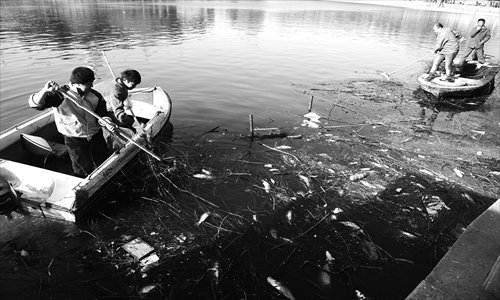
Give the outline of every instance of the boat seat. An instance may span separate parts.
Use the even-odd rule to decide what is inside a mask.
[[[28,152],[34,155],[41,156],[46,158],[52,155],[58,158],[65,156],[68,152],[66,145],[59,143],[47,140],[41,137],[27,134],[21,134],[20,139],[22,147]]]

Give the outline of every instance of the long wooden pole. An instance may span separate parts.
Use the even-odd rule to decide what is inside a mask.
[[[116,128],[116,134],[124,138],[145,152],[157,160],[160,161],[162,160],[159,156],[150,151],[126,135],[121,128],[103,118],[91,110],[85,107],[78,103],[77,99],[72,95],[66,92],[61,89],[58,89],[59,94],[60,93],[74,103],[75,105],[84,110],[96,118],[103,123]]]

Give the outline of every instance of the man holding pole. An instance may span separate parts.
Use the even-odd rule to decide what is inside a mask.
[[[126,111],[128,103],[129,91],[135,88],[137,85],[141,83],[141,76],[139,72],[133,69],[126,69],[121,73],[119,77],[114,79],[112,86],[108,87],[108,91],[106,91],[104,95],[109,94],[106,98],[108,100],[107,104],[110,115],[115,123],[120,126],[129,128],[137,132],[137,127],[141,127],[141,124],[134,124],[134,117],[127,114]]]
[[[459,52],[459,44],[462,37],[450,28],[444,27],[441,23],[437,23],[433,25],[433,29],[436,34],[436,44],[434,48],[435,57],[430,71],[429,72],[429,76],[425,79],[429,81],[437,76],[435,74],[441,62],[445,61],[446,81],[453,81],[452,72],[452,66],[453,60]]]
[[[101,126],[105,126],[111,131],[116,130],[116,125],[112,123],[109,117],[107,117],[106,103],[101,94],[92,89],[95,78],[94,73],[91,69],[84,67],[77,67],[71,73],[69,85],[60,87],[53,81],[48,81],[40,91],[30,96],[29,101],[30,107],[40,110],[52,107],[54,111],[54,116],[57,129],[63,135],[65,144],[67,147],[75,176],[86,177],[110,155],[105,141],[103,137]],[[110,122],[105,123],[97,119],[95,115],[89,112],[95,112],[95,114],[104,118]]]

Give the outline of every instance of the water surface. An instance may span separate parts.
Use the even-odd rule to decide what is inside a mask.
[[[142,86],[159,85],[169,92],[174,101],[173,124],[178,129],[205,123],[240,130],[247,128],[248,113],[254,113],[257,125],[273,119],[277,121],[302,113],[307,105],[307,96],[299,94],[290,87],[291,83],[315,83],[349,78],[378,77],[380,71],[390,72],[431,52],[434,39],[431,28],[434,22],[439,21],[466,33],[479,16],[468,14],[423,11],[392,7],[319,1],[80,1],[44,0],[31,1],[3,0],[1,5],[0,31],[1,47],[0,102],[0,129],[3,130],[38,112],[28,109],[27,100],[29,94],[39,89],[50,79],[62,83],[67,82],[71,69],[77,66],[86,65],[93,67],[99,80],[109,79],[111,75],[103,59],[101,51],[105,50],[115,74],[126,68],[136,68],[143,76]],[[493,37],[486,45],[486,53],[498,56],[498,17],[486,22],[492,29]],[[414,74],[420,72],[415,65],[393,75],[411,86],[415,84]]]

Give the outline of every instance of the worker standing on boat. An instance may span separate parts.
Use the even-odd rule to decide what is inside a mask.
[[[469,38],[467,44],[467,46],[464,53],[460,59],[457,65],[457,69],[461,71],[466,59],[472,54],[472,59],[476,60],[480,63],[485,63],[484,52],[484,45],[491,37],[490,29],[485,26],[485,19],[479,18],[476,25],[472,30]]]
[[[443,27],[443,24],[437,23],[432,27],[437,36],[436,39],[436,44],[434,48],[435,57],[429,75],[425,80],[430,80],[436,77],[435,73],[442,62],[445,61],[446,81],[453,81],[452,72],[452,66],[453,60],[458,53],[459,49],[459,44],[461,36],[451,29]]]
[[[134,124],[134,118],[125,112],[129,105],[127,100],[129,96],[129,90],[134,89],[137,85],[141,83],[141,76],[138,71],[131,69],[127,69],[121,73],[119,77],[114,80],[108,96],[106,96],[107,102],[107,108],[112,119],[118,126],[130,128],[135,131],[138,131],[133,126],[142,126],[139,124]]]
[[[55,122],[58,130],[63,136],[72,164],[73,170],[76,176],[84,177],[91,173],[95,168],[105,161],[109,154],[106,143],[103,137],[101,126],[97,118],[77,105],[79,105],[93,111],[98,115],[106,118],[110,121],[109,117],[107,117],[106,102],[100,93],[92,89],[95,78],[94,73],[91,69],[84,67],[77,67],[71,72],[69,85],[60,87],[53,81],[48,81],[40,91],[30,96],[29,101],[30,107],[40,110],[52,107],[54,111]],[[65,92],[62,94],[58,92],[58,88]],[[79,103],[72,102],[77,100]],[[110,126],[110,130],[114,129]]]

